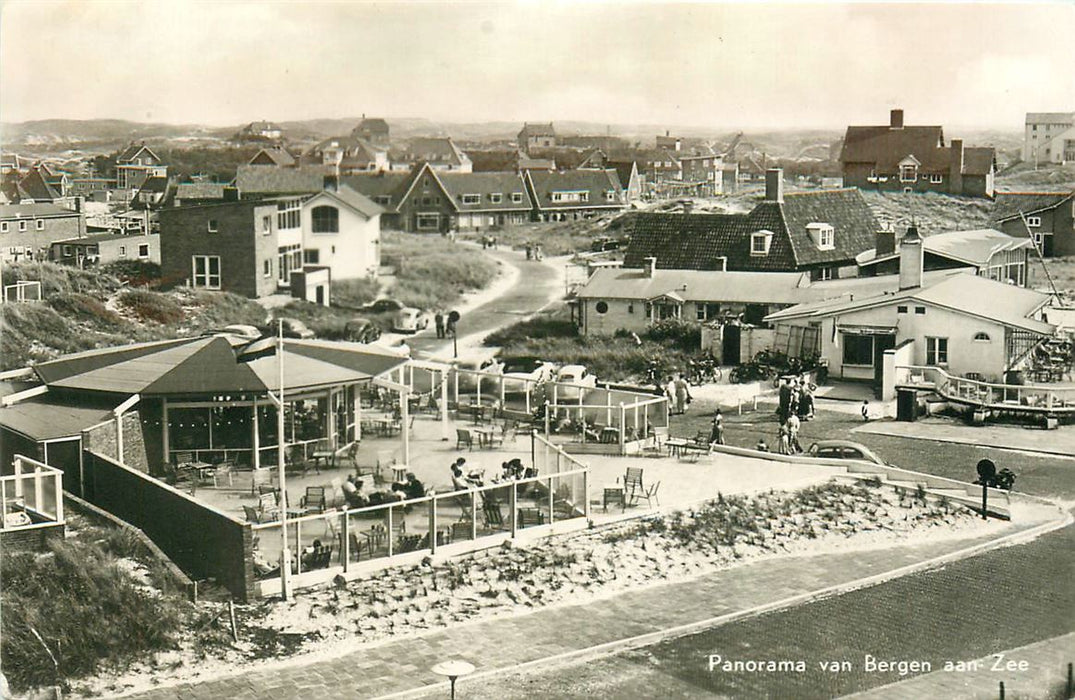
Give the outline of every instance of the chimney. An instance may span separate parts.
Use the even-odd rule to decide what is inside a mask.
[[[963,194],[964,147],[962,139],[953,139],[950,144],[949,194]]]
[[[876,234],[875,251],[876,257],[881,257],[895,253],[895,231],[878,231]]]
[[[913,225],[908,228],[900,243],[899,290],[903,290],[921,287],[923,278],[924,258],[922,240],[916,227]]]
[[[783,171],[779,168],[766,169],[766,176],[765,201],[780,203],[784,202],[783,189]]]
[[[652,256],[644,258],[645,268],[644,268],[646,278],[653,278],[656,270],[657,258]]]
[[[83,197],[80,194],[79,196],[74,197],[74,210],[77,214],[82,212]]]
[[[339,178],[338,174],[326,174],[323,178],[323,190],[334,192],[338,191],[339,182]]]
[[[890,111],[890,129],[904,129],[904,113],[902,109],[894,109]]]
[[[232,186],[227,186],[223,188],[223,201],[228,202],[232,202],[239,201],[239,188]]]

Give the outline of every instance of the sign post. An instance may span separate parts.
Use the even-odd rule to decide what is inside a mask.
[[[983,519],[988,519],[987,508],[988,489],[989,485],[993,483],[996,475],[996,466],[990,459],[983,459],[978,462],[976,467],[979,478],[978,480],[982,487],[982,515]]]

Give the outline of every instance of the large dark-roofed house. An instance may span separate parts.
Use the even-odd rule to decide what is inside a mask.
[[[1018,238],[1032,238],[1038,249],[1044,257],[1075,255],[1075,191],[1060,192],[998,192],[992,216],[994,226],[1009,235]]]
[[[624,267],[645,268],[648,258],[656,258],[656,268],[667,269],[788,272],[809,271],[812,279],[829,279],[854,275],[856,256],[873,248],[880,226],[859,192],[855,190],[836,190],[783,194],[782,170],[770,170],[767,174],[766,198],[747,214],[680,214],[646,213],[632,214],[624,229],[631,239],[625,255]]]

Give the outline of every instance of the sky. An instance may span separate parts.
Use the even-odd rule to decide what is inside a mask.
[[[887,123],[889,109],[903,107],[907,123],[1021,128],[1026,111],[1075,111],[1075,2],[1000,4],[815,4],[606,2],[248,2],[0,0],[0,121],[11,122],[51,118],[121,118],[135,121],[235,125],[258,119],[279,121],[371,115],[453,122],[578,120],[603,123],[709,127],[836,128],[852,123]]]

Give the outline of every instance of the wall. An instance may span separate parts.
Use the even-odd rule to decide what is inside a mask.
[[[202,504],[195,499],[163,483],[87,449],[83,454],[85,481],[84,499],[144,531],[187,575],[196,580],[213,577],[242,602],[254,597],[254,578],[252,563],[253,541],[250,526]]]
[[[10,248],[31,248],[35,256],[40,255],[43,249],[46,255],[52,242],[85,235],[84,220],[80,215],[34,218],[29,216],[18,219],[5,218],[3,223],[7,225],[7,232],[0,232],[0,259],[7,261],[26,258],[22,250],[16,255],[12,255]],[[19,231],[19,221],[26,222],[26,231]],[[43,230],[37,230],[37,221],[43,222]]]
[[[31,527],[8,530],[0,530],[0,552],[8,553],[13,552],[36,551],[43,552],[48,551],[49,542],[62,542],[65,536],[65,525],[61,523],[51,523]]]
[[[650,323],[646,314],[644,301],[638,300],[631,301],[620,299],[580,299],[584,324],[582,330],[584,334],[600,334],[609,335],[622,328],[640,333],[644,331]],[[608,311],[600,315],[596,310],[596,304],[603,300],[608,306]]]
[[[149,473],[149,466],[142,421],[138,411],[132,409],[122,416],[124,449],[123,461],[127,466],[145,473]],[[84,448],[114,459],[119,459],[118,450],[117,433],[114,420],[86,429],[82,435]]]
[[[1041,218],[1041,226],[1030,228],[1031,232],[1052,233],[1051,250],[1047,249],[1043,252],[1048,256],[1053,257],[1075,255],[1075,201],[1069,200],[1054,208],[1032,214]],[[1023,239],[1027,237],[1026,229],[1021,218],[1016,218],[997,224],[998,228],[1007,234],[1016,238]]]
[[[98,242],[100,265],[119,260],[136,260],[157,263],[161,263],[160,234],[148,234],[150,235],[132,236],[120,239]],[[148,254],[144,257],[139,254],[139,248],[142,244],[148,246]]]
[[[302,242],[304,250],[318,250],[318,265],[330,267],[333,280],[354,279],[375,276],[380,264],[380,214],[368,218],[324,194],[320,194],[305,202],[301,210]],[[331,206],[337,209],[339,216],[339,233],[312,233],[312,209],[317,206]]]
[[[896,382],[896,367],[902,367],[912,365],[915,354],[915,341],[908,339],[894,348],[884,351],[881,401],[892,401],[896,396],[895,386]]]
[[[397,223],[402,230],[410,232],[416,232],[443,233],[449,231],[454,225],[454,210],[450,198],[442,189],[434,176],[425,171],[410,190],[410,194],[405,201],[401,202],[398,208],[399,215]],[[440,223],[438,228],[434,230],[418,230],[416,218],[417,213],[436,213],[440,215]]]

